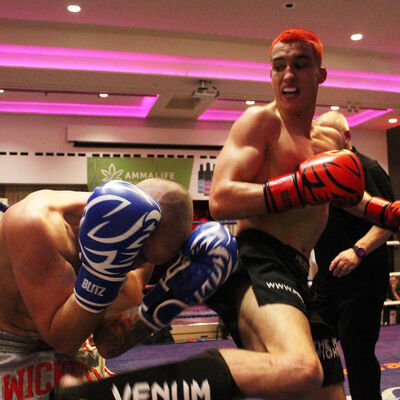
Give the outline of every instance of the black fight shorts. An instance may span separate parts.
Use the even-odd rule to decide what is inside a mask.
[[[252,286],[255,295],[259,306],[277,303],[290,305],[302,311],[309,320],[315,347],[321,362],[324,372],[324,379],[323,386],[333,385],[344,381],[343,371],[334,330],[314,310],[315,297],[307,282],[309,267],[308,259],[292,247],[285,245],[275,238],[259,230],[250,229],[240,233],[237,237],[239,252],[238,266],[224,285],[207,301],[207,305],[218,313],[233,339],[238,347],[243,347],[238,329],[236,308],[237,290],[245,283]]]

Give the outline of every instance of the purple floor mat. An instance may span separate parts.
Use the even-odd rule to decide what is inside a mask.
[[[230,340],[216,340],[214,341],[204,341],[181,343],[139,346],[114,359],[108,360],[107,364],[111,371],[118,373],[163,363],[167,363],[180,360],[212,348],[220,348],[235,347],[234,343]],[[382,326],[377,348],[376,353],[382,369],[382,382],[381,386],[382,390],[383,400],[395,400],[400,399],[400,325]],[[346,380],[345,385],[346,393],[349,394]]]

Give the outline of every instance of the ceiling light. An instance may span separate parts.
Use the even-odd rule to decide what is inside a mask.
[[[106,93],[99,93],[98,97],[99,96],[101,98],[107,98],[109,95]]]
[[[388,121],[389,123],[394,124],[398,122],[398,119],[396,118],[390,118]]]
[[[364,36],[360,33],[356,33],[358,34],[352,34],[351,36],[351,40],[356,41],[358,41],[362,39],[363,37]]]
[[[255,103],[255,101],[253,100],[247,100],[246,103],[246,105],[254,105]]]
[[[4,89],[0,89],[0,94],[4,93],[6,91]]]
[[[77,13],[81,11],[81,7],[78,5],[69,5],[67,8],[69,12],[73,13]]]
[[[333,106],[335,105],[331,106],[330,108],[332,111],[336,111],[340,109],[340,107],[338,106]]]

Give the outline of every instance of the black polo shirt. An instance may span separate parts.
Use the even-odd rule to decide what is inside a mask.
[[[319,270],[314,281],[328,286],[333,293],[342,294],[354,294],[366,290],[372,284],[387,284],[389,268],[388,246],[383,245],[366,256],[355,270],[341,278],[336,278],[328,269],[331,261],[342,251],[351,247],[370,230],[372,224],[365,220],[354,216],[340,208],[330,206],[328,223],[315,248],[315,255]],[[371,195],[394,201],[394,195],[391,187],[390,178],[378,162],[358,152],[354,146],[351,150],[358,156],[363,166],[365,178],[365,189]]]

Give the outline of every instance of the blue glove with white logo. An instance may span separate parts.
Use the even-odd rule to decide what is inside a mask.
[[[86,310],[95,313],[100,312],[112,303],[118,295],[127,273],[132,269],[143,244],[156,227],[161,217],[161,209],[157,202],[148,194],[136,186],[127,182],[119,181],[110,181],[96,188],[90,197],[84,210],[80,225],[79,239],[80,257],[82,264],[77,277],[74,294],[78,304]]]
[[[201,303],[215,292],[226,280],[234,268],[237,261],[237,244],[235,239],[228,229],[218,222],[209,222],[201,225],[194,230],[185,246],[182,257],[166,271],[165,275],[144,297],[139,309],[139,315],[152,329],[157,330],[167,325],[189,305],[196,305]]]

